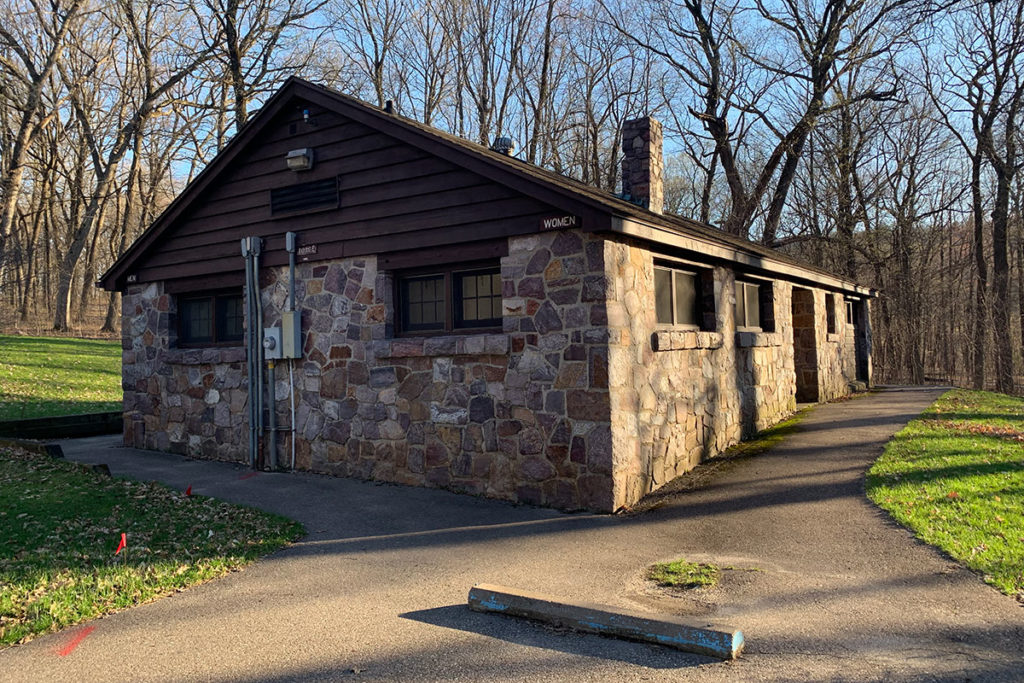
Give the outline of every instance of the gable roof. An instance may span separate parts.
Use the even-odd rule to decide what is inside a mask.
[[[354,98],[293,76],[289,78],[212,161],[171,203],[151,225],[100,278],[97,284],[108,290],[122,289],[127,275],[161,238],[246,149],[257,140],[278,114],[297,98],[322,106],[425,152],[445,157],[454,163],[489,179],[559,208],[589,217],[585,224],[589,230],[610,231],[736,263],[745,268],[873,297],[874,291],[761,245],[725,233],[709,225],[681,217],[656,213],[583,183],[498,152],[399,115],[387,112]]]

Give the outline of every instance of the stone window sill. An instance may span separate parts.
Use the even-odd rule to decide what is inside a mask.
[[[697,331],[674,331],[665,330],[655,332],[652,336],[653,351],[667,351],[701,349],[716,349],[722,346],[722,336],[719,332]]]
[[[827,337],[827,341],[831,342],[835,342],[837,343],[841,341],[841,335],[837,333],[829,333],[825,336]]]
[[[773,347],[782,345],[782,337],[781,333],[758,332],[748,331],[741,331],[736,333],[736,346],[741,348],[754,347]]]
[[[386,358],[431,357],[465,355],[507,355],[509,351],[509,338],[507,334],[485,334],[434,336],[418,338],[412,337],[405,337],[375,342],[375,356],[380,359]]]
[[[171,364],[186,365],[214,364],[244,362],[246,358],[246,352],[244,347],[224,347],[220,348],[212,348],[196,349],[192,348],[178,349],[169,349],[162,354],[164,362]]]

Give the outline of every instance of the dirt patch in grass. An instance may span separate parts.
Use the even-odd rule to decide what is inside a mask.
[[[936,546],[983,576],[984,580],[1005,593],[1024,601],[1024,424],[1024,399],[986,392],[954,390],[943,395],[932,407],[893,438],[867,475],[867,492],[872,501],[887,511],[896,521],[912,530],[921,540]]]
[[[157,484],[113,479],[84,466],[17,449],[0,448],[0,547],[0,646],[15,643],[108,613],[137,605],[235,571],[303,535],[299,524],[274,515],[201,496],[189,496]],[[114,554],[124,533],[127,547]]]

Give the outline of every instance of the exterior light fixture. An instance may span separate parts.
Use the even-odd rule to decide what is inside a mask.
[[[314,158],[313,149],[309,148],[303,148],[289,151],[286,157],[286,163],[289,170],[296,171],[312,170]]]

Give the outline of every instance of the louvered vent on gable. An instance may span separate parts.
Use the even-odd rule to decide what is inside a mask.
[[[277,215],[326,209],[337,208],[339,201],[338,181],[336,177],[296,184],[271,190],[271,215]]]

